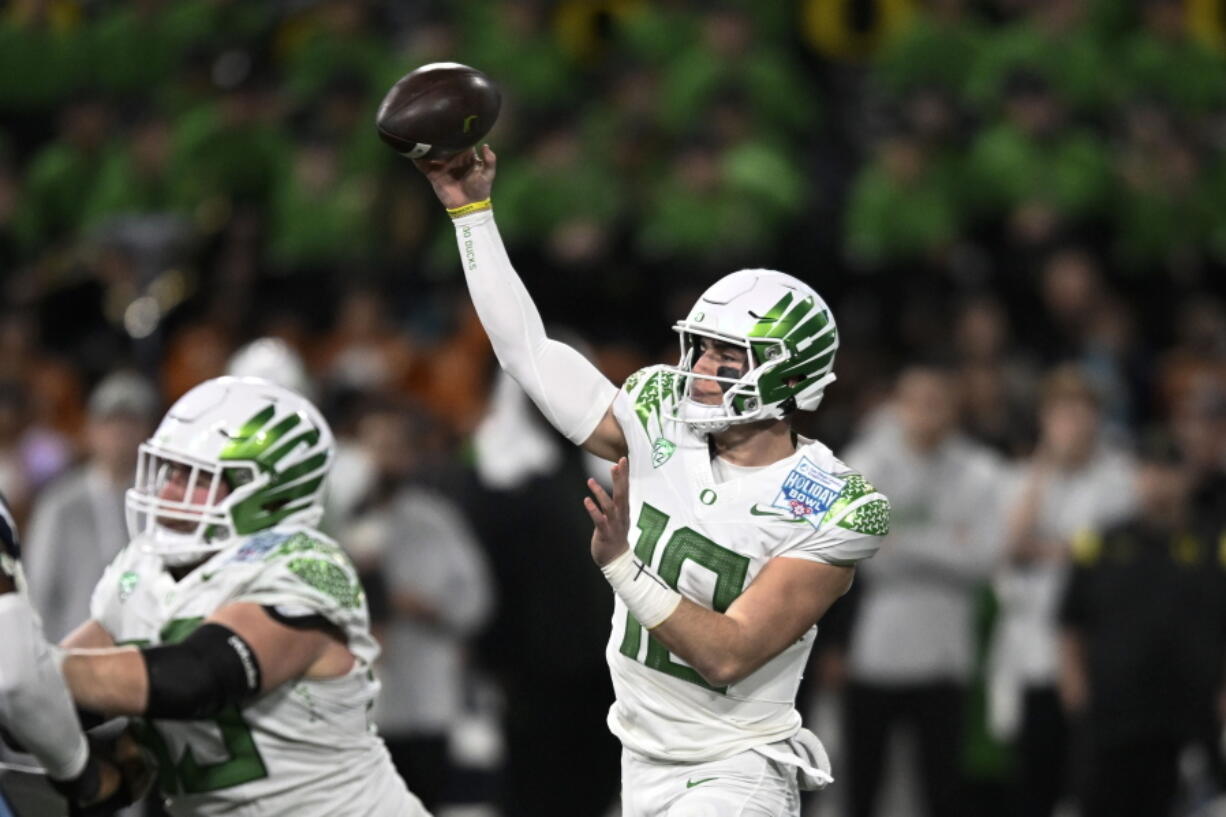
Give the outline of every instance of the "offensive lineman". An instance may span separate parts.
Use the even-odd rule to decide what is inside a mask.
[[[445,161],[417,162],[453,219],[470,296],[502,367],[517,380],[556,429],[590,452],[614,462],[611,498],[592,480],[586,506],[595,526],[591,553],[616,593],[611,635],[606,652],[616,695],[607,723],[623,745],[622,806],[625,817],[712,815],[799,815],[799,789],[821,788],[832,780],[825,751],[794,709],[796,691],[822,614],[850,586],[856,561],[872,556],[889,527],[889,501],[821,444],[793,434],[788,416],[794,409],[814,410],[832,374],[837,338],[832,314],[815,291],[794,277],[770,270],[741,270],[714,283],[677,327],[683,353],[678,367],[653,366],[634,374],[619,391],[574,350],[546,337],[538,311],[512,267],[493,219],[490,196],[497,157],[485,146]]]
[[[417,817],[428,814],[396,774],[384,745],[369,723],[368,711],[378,688],[370,669],[379,651],[369,632],[366,602],[352,566],[339,547],[313,527],[320,517],[323,485],[335,454],[327,422],[310,402],[288,389],[258,378],[221,377],[199,384],[173,405],[152,437],[141,446],[136,483],[126,497],[131,542],[105,571],[91,602],[92,617],[65,640],[64,676],[79,707],[104,714],[136,716],[141,739],[158,759],[159,785],[172,814],[319,817]]]

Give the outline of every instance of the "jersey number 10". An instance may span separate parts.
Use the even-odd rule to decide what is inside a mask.
[[[727,549],[688,527],[681,527],[669,537],[656,568],[660,576],[676,590],[684,561],[692,561],[715,574],[716,580],[710,607],[722,614],[742,592],[750,561],[748,557]],[[658,542],[669,522],[670,516],[644,502],[637,523],[640,534],[634,549],[636,555],[643,563],[652,564]],[[726,687],[715,687],[706,682],[693,668],[673,661],[667,648],[649,635],[644,665],[715,692],[726,693]],[[620,653],[634,660],[638,660],[643,632],[643,626],[628,612]]]

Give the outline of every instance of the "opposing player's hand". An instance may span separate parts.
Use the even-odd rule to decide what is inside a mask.
[[[496,156],[487,144],[457,154],[445,160],[415,160],[414,163],[430,182],[439,200],[449,209],[490,198],[493,183],[496,173]]]
[[[593,521],[594,529],[591,545],[591,554],[597,565],[604,566],[628,549],[629,505],[628,465],[626,457],[621,457],[611,469],[613,492],[612,498],[596,480],[590,478],[587,484],[595,499],[589,497],[584,500],[585,507]]]
[[[86,770],[75,780],[51,783],[68,801],[70,817],[110,817],[143,797],[151,787],[156,769],[151,756],[139,746],[129,728],[124,730],[116,737],[99,737],[97,733],[105,733],[109,727],[105,725],[88,733],[91,754]]]

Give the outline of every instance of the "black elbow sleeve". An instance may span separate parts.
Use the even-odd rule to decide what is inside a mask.
[[[231,704],[241,704],[258,693],[261,686],[261,673],[255,653],[239,635],[225,626],[214,623],[204,623],[180,643],[147,648],[143,650],[148,676],[148,702],[144,715],[151,718],[190,720],[209,719]]]

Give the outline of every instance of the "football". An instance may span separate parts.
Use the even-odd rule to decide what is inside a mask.
[[[483,72],[459,63],[431,63],[418,68],[397,81],[382,100],[376,116],[376,128],[381,139],[399,153],[411,159],[442,159],[473,147],[486,136],[496,121],[501,106],[501,92]]]

